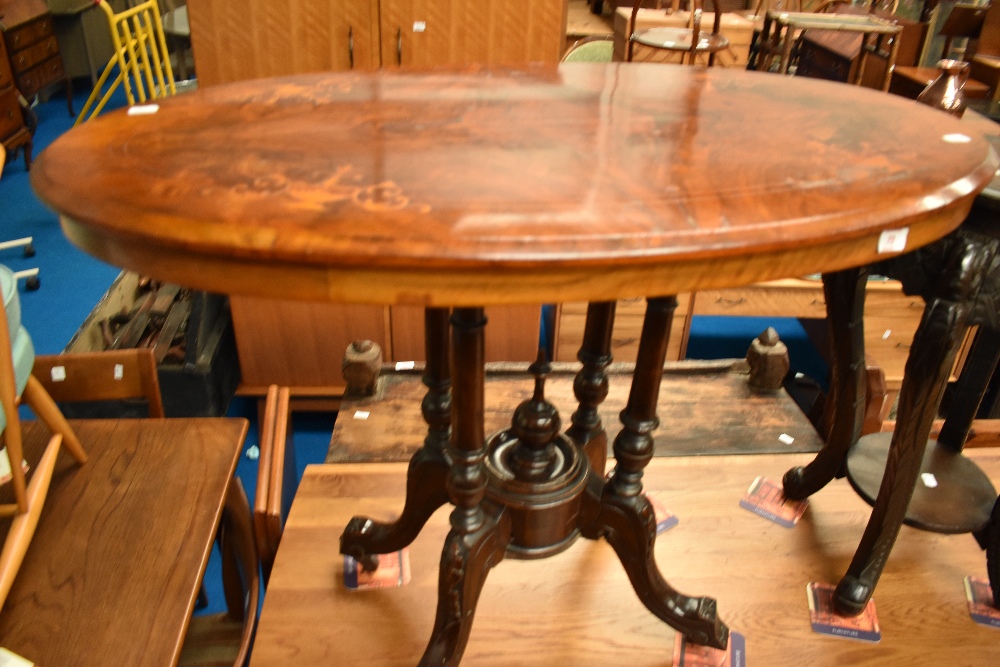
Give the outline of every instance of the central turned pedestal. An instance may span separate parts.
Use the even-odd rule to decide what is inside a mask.
[[[483,433],[484,373],[483,335],[486,322],[482,308],[459,308],[449,315],[448,309],[426,309],[427,366],[423,380],[428,389],[421,408],[429,433],[409,465],[405,507],[396,523],[384,524],[360,516],[351,520],[341,538],[341,552],[352,556],[368,570],[378,567],[378,554],[396,551],[411,543],[437,508],[450,501],[454,506],[441,560],[435,628],[419,665],[458,665],[470,633],[476,604],[489,570],[505,557],[528,559],[549,557],[565,550],[580,536],[592,539],[606,538],[621,560],[633,587],[646,608],[695,643],[725,648],[729,629],[718,619],[714,599],[689,597],[674,590],[662,577],[653,558],[657,519],[642,490],[642,475],[653,454],[652,432],[659,426],[656,410],[671,320],[678,301],[673,297],[649,298],[628,404],[621,414],[623,427],[612,446],[617,464],[606,480],[601,476],[606,464],[607,438],[597,410],[609,391],[606,370],[612,359],[610,351],[615,302],[591,303],[579,358],[583,365],[573,384],[579,405],[565,434],[556,408],[544,398],[544,383],[550,369],[542,356],[529,368],[535,377],[534,395],[515,409],[511,427],[487,439]]]

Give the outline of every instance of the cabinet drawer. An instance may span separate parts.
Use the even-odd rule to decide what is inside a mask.
[[[50,36],[42,41],[12,54],[10,58],[15,75],[31,68],[59,53],[57,42],[55,36]]]
[[[707,315],[773,317],[826,318],[826,308],[821,281],[795,281],[796,286],[771,285],[766,283],[737,289],[700,291],[694,297],[693,315]]]
[[[612,338],[612,354],[615,362],[635,362],[646,309],[646,299],[638,298],[618,301]],[[559,309],[559,321],[554,356],[556,361],[575,362],[582,342],[586,318],[587,303],[581,302],[563,303]],[[689,321],[690,294],[678,295],[678,306],[673,319],[666,357],[669,362],[684,359]]]
[[[65,79],[65,71],[62,59],[58,56],[16,76],[17,87],[25,97],[31,97],[48,84]]]
[[[24,125],[22,113],[18,102],[17,91],[13,88],[9,87],[0,91],[0,139],[4,139],[10,136]]]
[[[46,15],[19,27],[5,31],[5,39],[8,49],[11,53],[28,46],[44,38],[54,36],[51,15]]]

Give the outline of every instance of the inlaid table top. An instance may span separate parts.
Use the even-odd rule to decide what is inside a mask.
[[[906,251],[940,237],[961,223],[976,192],[992,178],[998,159],[983,138],[946,114],[882,93],[825,82],[740,71],[620,63],[484,69],[334,73],[245,82],[197,91],[162,102],[154,113],[114,112],[68,132],[42,154],[31,174],[38,196],[63,215],[62,227],[73,243],[107,262],[196,288],[291,299],[449,306],[633,297],[741,284],[862,265],[879,258],[878,241],[885,230],[907,228]]]

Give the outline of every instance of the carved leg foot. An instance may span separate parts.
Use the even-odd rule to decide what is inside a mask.
[[[823,275],[824,293],[828,312],[833,360],[832,365],[831,393],[826,407],[834,413],[825,420],[829,427],[821,427],[826,443],[822,451],[807,466],[792,468],[783,477],[784,495],[795,500],[805,499],[822,488],[836,477],[842,475],[847,453],[860,436],[863,424],[866,386],[863,318],[865,287],[868,272],[859,268]]]
[[[441,559],[440,568],[438,602],[434,628],[428,645],[420,662],[420,667],[451,667],[459,664],[467,644],[473,621],[477,602],[489,571],[503,559],[511,532],[510,519],[500,511],[486,513],[486,519],[478,530],[467,534],[454,528],[447,537]]]
[[[582,528],[583,535],[593,540],[603,536],[614,549],[624,567],[632,585],[643,604],[656,616],[683,634],[693,643],[723,649],[727,646],[729,631],[725,624],[718,619],[715,600],[708,597],[690,597],[677,592],[662,577],[655,562],[654,547],[656,532],[656,520],[652,507],[644,495],[625,497],[615,494],[608,484],[599,492],[600,479],[595,479],[585,495],[581,517],[592,516],[593,520]]]
[[[372,571],[378,568],[378,554],[395,552],[412,543],[432,514],[449,500],[445,483],[449,467],[444,459],[421,449],[412,457],[408,470],[406,500],[400,517],[394,523],[381,523],[365,517],[353,517],[340,538],[340,552],[356,559],[365,571]]]

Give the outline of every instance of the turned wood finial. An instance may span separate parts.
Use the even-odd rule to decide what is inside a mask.
[[[526,481],[537,481],[546,479],[551,473],[553,467],[556,463],[556,453],[552,443],[561,430],[561,420],[556,407],[546,400],[544,394],[544,383],[551,370],[544,349],[540,349],[536,361],[528,368],[535,378],[535,386],[532,398],[521,403],[516,409],[512,419],[511,430],[518,440],[512,448],[510,465],[517,478]]]
[[[769,327],[753,341],[747,353],[746,359],[750,369],[748,384],[755,389],[774,391],[781,388],[785,377],[789,371],[790,365],[787,346],[780,340],[775,328]]]
[[[381,347],[372,340],[355,340],[345,350],[342,366],[342,374],[347,385],[345,394],[356,396],[372,396],[375,392],[376,385],[382,362],[382,354]]]

